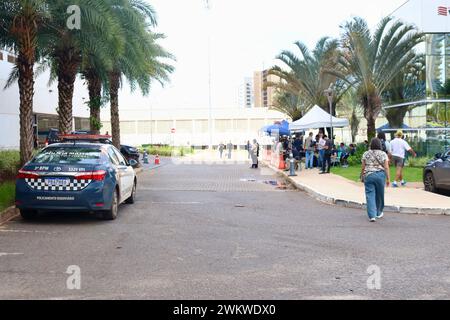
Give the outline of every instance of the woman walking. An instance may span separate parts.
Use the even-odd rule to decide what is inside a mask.
[[[375,222],[376,220],[383,218],[385,185],[388,187],[390,186],[390,177],[389,162],[387,154],[382,149],[382,141],[375,137],[370,144],[370,150],[363,155],[362,162],[362,169],[361,176],[365,186],[365,190],[368,215],[371,222]]]

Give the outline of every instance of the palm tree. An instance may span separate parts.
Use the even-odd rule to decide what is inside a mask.
[[[352,138],[352,142],[356,142],[356,138],[358,134],[361,121],[362,114],[362,110],[355,88],[350,88],[346,93],[342,99],[338,107],[342,112],[342,116],[346,116],[349,120]]]
[[[369,140],[376,135],[376,121],[382,109],[382,95],[389,87],[394,79],[416,56],[415,47],[423,41],[423,35],[417,32],[414,26],[405,24],[400,21],[396,21],[391,25],[392,18],[388,17],[381,20],[373,35],[364,19],[358,18],[344,24],[342,42],[343,52],[339,60],[340,70],[336,70],[332,73],[348,81],[357,88],[357,91],[364,109],[364,116],[367,122]]]
[[[113,143],[116,147],[120,148],[119,91],[124,75],[130,84],[132,91],[138,86],[141,90],[142,94],[147,95],[153,78],[162,84],[168,80],[168,74],[173,71],[173,67],[158,60],[160,58],[168,58],[172,59],[174,58],[155,42],[165,36],[153,33],[148,29],[156,25],[156,16],[151,6],[138,1],[118,0],[114,7],[114,12],[116,19],[120,22],[126,43],[124,52],[115,51],[112,57],[114,67],[110,71],[108,76],[109,92],[111,111],[111,127]]]
[[[58,103],[59,129],[61,133],[68,133],[72,131],[73,126],[72,105],[75,81],[78,73],[81,71],[82,63],[91,55],[98,57],[99,60],[110,61],[109,57],[111,38],[118,38],[115,25],[111,15],[111,6],[108,0],[60,0],[58,1],[48,1],[48,8],[51,18],[50,22],[45,30],[45,34],[48,42],[44,49],[48,60],[46,64],[50,66],[52,70],[52,75],[58,82]],[[78,5],[81,10],[81,17],[82,25],[80,30],[69,30],[66,25],[69,14],[60,14],[66,12],[67,7],[74,4]]]
[[[10,0],[10,1],[0,1],[0,48],[5,47],[10,49],[17,54],[16,66],[11,79],[17,78],[18,82],[20,97],[20,161],[22,165],[31,159],[33,151],[33,107],[34,85],[34,67],[37,57],[38,40],[40,29],[46,17],[46,3],[42,0]],[[9,85],[13,81],[8,81]]]
[[[335,70],[339,51],[339,42],[336,40],[325,37],[319,40],[312,52],[301,42],[295,43],[300,52],[301,56],[299,58],[295,53],[288,51],[284,51],[276,58],[288,68],[285,70],[278,66],[272,67],[268,74],[274,75],[280,78],[281,82],[268,84],[274,86],[282,92],[286,92],[298,96],[305,104],[305,112],[315,105],[318,105],[329,113],[329,104],[324,92],[331,84],[335,84],[335,98],[333,106],[333,114],[337,114],[335,108],[347,89],[347,84],[343,81],[337,81],[337,77],[326,70]]]
[[[304,110],[302,105],[298,96],[293,94],[289,92],[277,92],[275,96],[274,103],[271,109],[281,112],[289,116],[293,120],[291,121],[296,121],[302,118],[304,114]]]

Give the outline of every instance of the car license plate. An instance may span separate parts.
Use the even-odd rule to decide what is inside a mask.
[[[53,187],[65,187],[69,185],[70,183],[70,179],[52,178],[50,179],[45,179],[45,182],[46,186]]]

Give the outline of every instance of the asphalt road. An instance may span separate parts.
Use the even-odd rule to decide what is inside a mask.
[[[381,221],[370,225],[364,211],[331,206],[317,202],[305,194],[294,190],[279,188],[273,183],[278,179],[267,171],[252,171],[245,165],[179,165],[167,164],[140,174],[137,203],[121,206],[119,218],[113,222],[101,221],[90,215],[44,215],[36,222],[26,222],[18,219],[0,227],[0,299],[296,299],[450,299],[450,217],[389,214]],[[67,283],[69,266],[79,266],[81,273],[81,290],[68,290]],[[380,272],[380,290],[368,289],[369,266],[376,266]]]

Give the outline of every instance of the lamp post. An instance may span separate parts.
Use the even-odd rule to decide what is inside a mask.
[[[333,127],[333,119],[332,108],[334,96],[334,91],[332,88],[333,84],[330,84],[330,87],[324,91],[324,92],[327,97],[329,103],[330,121],[331,140],[334,142]]]
[[[208,22],[208,38],[207,42],[208,48],[208,90],[209,94],[208,99],[208,109],[209,117],[208,115],[209,143],[209,150],[212,151],[213,147],[213,134],[212,129],[213,131],[212,116],[212,72],[211,49],[211,20],[210,13],[211,7],[210,0],[205,0],[205,7],[207,11],[208,17],[207,16]]]

